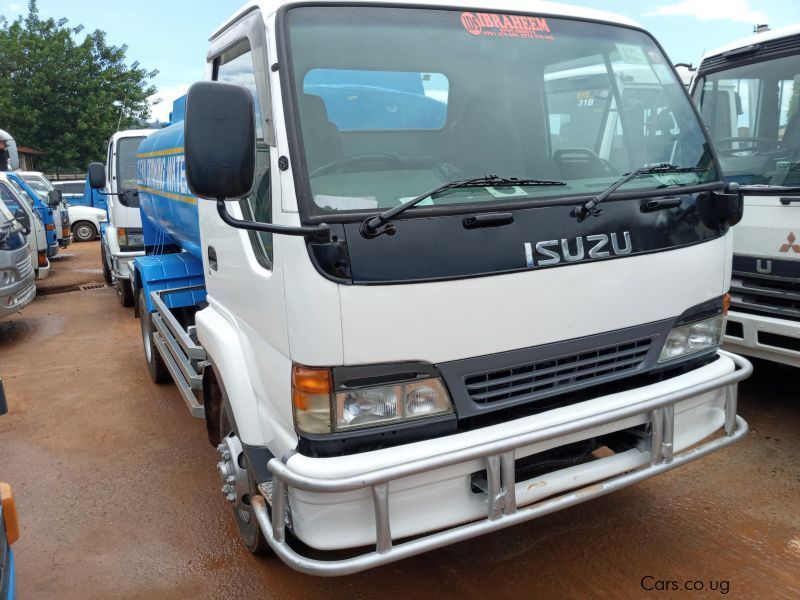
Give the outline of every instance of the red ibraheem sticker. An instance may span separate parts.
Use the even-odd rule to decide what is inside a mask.
[[[472,35],[478,36],[532,39],[553,40],[554,36],[550,35],[550,28],[545,18],[489,13],[482,13],[462,12],[461,17],[461,22],[465,29]]]

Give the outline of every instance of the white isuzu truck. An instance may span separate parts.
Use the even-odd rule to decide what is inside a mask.
[[[112,135],[107,145],[106,174],[106,187],[98,191],[107,196],[108,222],[101,230],[101,260],[106,282],[115,285],[118,299],[121,305],[125,307],[133,306],[134,301],[129,280],[129,263],[136,257],[144,254],[142,227],[138,204],[138,197],[130,192],[136,190],[136,149],[144,138],[155,130],[144,129],[117,132]]]
[[[800,366],[800,23],[788,27],[757,34],[708,53],[702,60],[694,80],[693,97],[701,112],[716,147],[725,180],[741,184],[747,208],[743,222],[736,227],[731,292],[732,309],[728,319],[725,345],[733,351],[794,366]]]
[[[601,496],[689,462],[738,440],[748,428],[736,411],[737,383],[752,371],[747,360],[720,350],[731,274],[731,228],[743,215],[736,185],[726,186],[709,138],[687,93],[659,44],[633,21],[598,11],[552,3],[443,1],[433,2],[252,2],[211,35],[206,79],[189,90],[185,113],[138,146],[137,176],[146,255],[134,261],[131,274],[148,367],[155,382],[175,381],[193,415],[205,419],[210,441],[219,447],[222,490],[249,550],[271,550],[295,569],[322,576],[353,573],[532,519]],[[105,184],[101,164],[88,170],[93,188]]]

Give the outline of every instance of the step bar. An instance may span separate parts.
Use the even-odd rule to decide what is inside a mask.
[[[194,327],[190,327],[188,331],[177,320],[162,297],[169,294],[205,290],[204,286],[188,286],[179,288],[151,292],[150,296],[155,309],[151,316],[153,328],[153,339],[155,347],[163,359],[193,417],[204,419],[205,413],[202,401],[202,371],[208,365],[206,352],[192,337]]]

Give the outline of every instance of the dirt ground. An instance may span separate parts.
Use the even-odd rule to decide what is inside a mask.
[[[50,259],[51,263],[51,271],[49,276],[37,282],[37,295],[43,295],[77,290],[84,284],[103,281],[102,266],[100,259],[100,241],[79,243],[74,242],[65,249],[59,249],[58,255]]]
[[[800,594],[800,406],[797,370],[757,362],[755,375],[741,386],[740,413],[750,422],[751,432],[742,442],[681,469],[586,504],[488,536],[362,574],[329,581],[295,573],[275,558],[255,558],[241,548],[227,507],[219,493],[215,451],[206,441],[203,422],[192,419],[174,387],[151,384],[142,355],[138,321],[117,303],[113,288],[41,295],[22,313],[0,322],[0,372],[5,382],[11,413],[0,419],[0,479],[14,485],[23,535],[15,545],[18,598],[487,598],[714,598],[799,598]],[[92,268],[94,281],[100,281],[98,243],[73,244],[54,268],[79,272],[62,280],[78,282]],[[674,580],[680,591],[663,593],[663,588]]]

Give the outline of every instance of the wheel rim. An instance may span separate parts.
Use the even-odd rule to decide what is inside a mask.
[[[87,240],[92,237],[92,233],[91,228],[87,225],[82,225],[77,228],[77,235],[79,239],[83,240]]]
[[[221,459],[216,466],[222,483],[221,492],[226,499],[231,505],[239,520],[244,523],[249,524],[252,518],[252,513],[250,505],[246,500],[250,494],[249,480],[246,470],[240,464],[243,460],[243,449],[237,435],[231,431],[222,440],[217,449]]]

